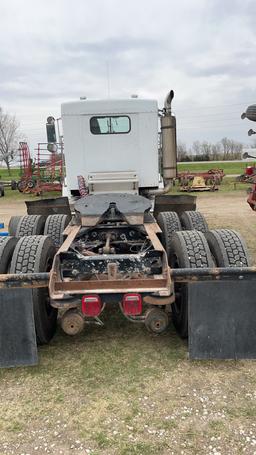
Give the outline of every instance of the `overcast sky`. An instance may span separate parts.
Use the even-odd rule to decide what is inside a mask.
[[[246,143],[251,143],[246,131],[254,125],[247,120],[241,120],[240,115],[249,104],[256,103],[256,26],[256,0],[157,0],[131,0],[127,2],[119,0],[9,0],[5,2],[0,2],[0,107],[17,116],[32,148],[40,141],[46,141],[44,125],[47,115],[59,116],[61,102],[77,99],[82,95],[92,98],[113,97],[123,98],[135,93],[142,97],[157,98],[161,108],[168,89],[174,89],[175,95],[173,106],[177,117],[178,139],[190,145],[194,140],[216,141],[227,136]]]

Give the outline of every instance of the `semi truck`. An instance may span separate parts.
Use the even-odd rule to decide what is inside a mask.
[[[131,322],[139,323],[155,334],[160,334],[174,327],[181,337],[187,340],[190,359],[219,358],[256,358],[256,336],[255,332],[256,312],[254,297],[256,273],[250,262],[245,243],[237,231],[226,229],[210,230],[202,213],[196,211],[196,197],[187,195],[173,195],[170,191],[177,173],[176,119],[172,112],[173,90],[166,95],[163,109],[159,109],[156,100],[146,100],[135,97],[123,100],[82,100],[62,104],[61,108],[65,149],[66,176],[63,188],[63,197],[27,202],[27,215],[12,217],[9,224],[10,236],[0,240],[0,305],[2,317],[0,324],[0,366],[31,365],[37,363],[37,345],[49,343],[55,334],[58,323],[66,334],[74,336],[84,331],[89,323],[102,324],[101,316],[106,306],[118,306],[123,316]]]

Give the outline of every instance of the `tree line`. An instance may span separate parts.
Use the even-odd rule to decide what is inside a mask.
[[[213,161],[230,160],[241,159],[243,151],[243,144],[235,140],[224,137],[219,142],[213,143],[206,141],[197,141],[193,142],[192,147],[188,148],[185,143],[179,142],[177,146],[177,157],[178,161],[182,162],[195,161]]]

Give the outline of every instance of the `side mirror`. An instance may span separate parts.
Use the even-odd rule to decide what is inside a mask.
[[[56,135],[55,125],[55,121],[54,117],[50,116],[47,119],[46,128],[47,138],[47,142],[50,143],[55,143],[57,142]]]
[[[255,157],[251,155],[246,152],[242,155],[243,160],[244,159],[251,158],[255,159]]]

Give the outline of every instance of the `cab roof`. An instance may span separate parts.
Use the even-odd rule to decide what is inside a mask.
[[[62,116],[77,115],[103,114],[144,113],[158,113],[158,105],[156,100],[133,98],[128,99],[107,99],[87,100],[89,99],[82,100],[63,103],[61,106],[61,112]]]

